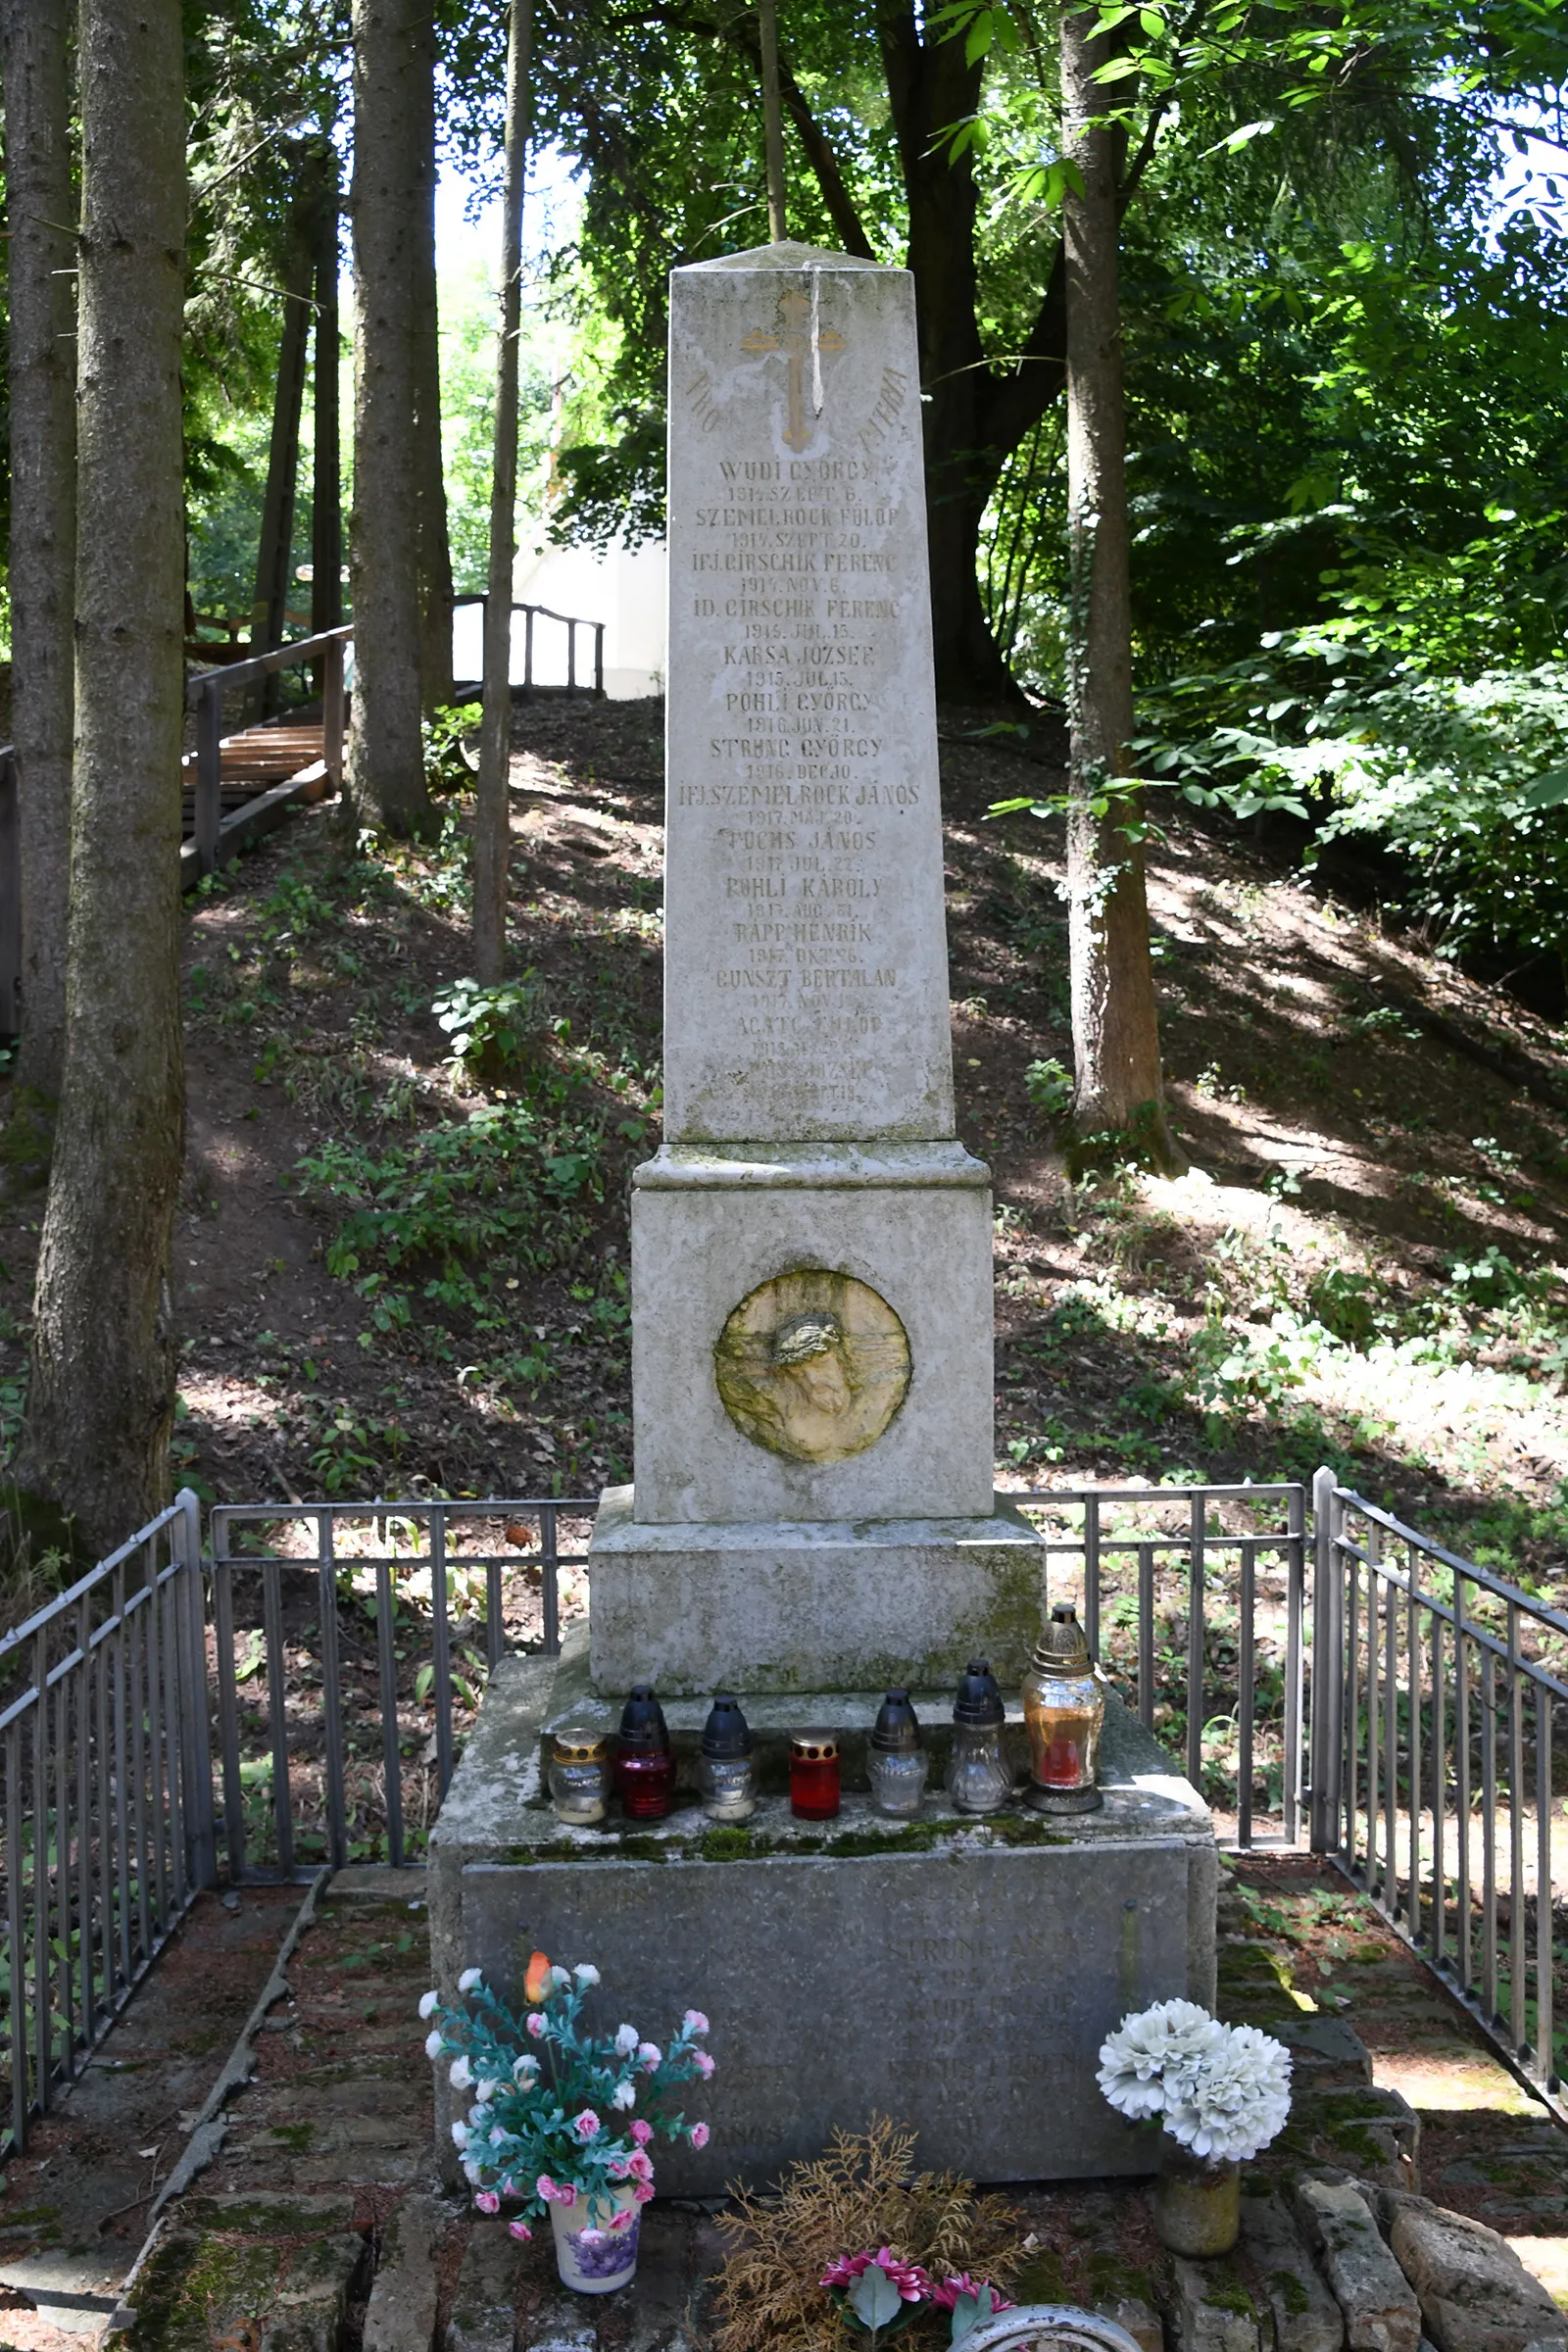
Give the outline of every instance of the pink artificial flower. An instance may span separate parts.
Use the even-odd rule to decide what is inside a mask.
[[[600,2130],[600,2119],[592,2109],[584,2109],[573,2119],[572,2130],[579,2140],[586,2143],[596,2137]]]
[[[532,2230],[526,2223],[519,2219],[514,2219],[508,2225],[509,2232],[514,2239],[525,2242],[531,2240]]]
[[[494,2190],[481,2190],[476,2193],[473,2201],[476,2210],[483,2214],[492,2215],[498,2212],[500,2207],[500,2197]]]
[[[541,2012],[531,2012],[525,2020],[525,2030],[531,2037],[537,2039],[543,2037],[546,2028],[546,2020]]]
[[[574,2205],[577,2198],[576,2188],[568,2183],[558,2183],[549,2176],[541,2174],[536,2180],[536,2192],[545,2202],[555,2202],[566,2207]]]
[[[629,2159],[618,2156],[610,2161],[607,2167],[608,2177],[613,2180],[621,2180],[627,2177],[629,2166]]]
[[[623,2231],[632,2226],[634,2216],[631,2208],[622,2208],[613,2216],[609,2224],[610,2232]]]
[[[633,2191],[633,2195],[636,2202],[641,2204],[653,2200],[655,2193],[655,2189],[652,2181],[638,2182]]]
[[[714,2061],[707,2052],[698,2050],[693,2053],[693,2060],[700,2077],[705,2080],[710,2079],[714,2071]]]
[[[705,2122],[700,2122],[691,2127],[689,2135],[691,2144],[695,2149],[702,2149],[708,2145],[710,2135],[710,2126]]]
[[[988,2280],[977,2280],[965,2272],[946,2278],[930,2288],[931,2301],[938,2307],[951,2313],[961,2295],[978,2297],[984,2287],[989,2289],[995,2310],[1000,2312],[1015,2308],[1014,2304],[1006,2298]]]
[[[635,2180],[646,2181],[653,2180],[653,2168],[651,2160],[644,2149],[640,2148],[626,2160],[626,2174]]]
[[[705,2014],[695,2009],[689,2009],[685,2014],[682,2021],[682,2033],[689,2037],[704,2035],[710,2030],[709,2020]]]
[[[645,2120],[640,2118],[633,2121],[629,2128],[630,2137],[641,2147],[646,2147],[654,2137],[653,2127]]]
[[[902,2262],[889,2247],[884,2246],[875,2253],[867,2252],[837,2258],[822,2276],[820,2282],[824,2287],[846,2289],[874,2264],[882,2269],[898,2289],[903,2300],[913,2303],[926,2299],[932,2292],[929,2277],[920,2266]]]
[[[600,2229],[589,2227],[577,2233],[579,2243],[584,2246],[597,2247],[605,2242],[606,2232]]]
[[[662,2053],[659,2046],[647,2041],[638,2044],[636,2056],[638,2062],[642,2067],[651,2072],[657,2069],[662,2062]]]

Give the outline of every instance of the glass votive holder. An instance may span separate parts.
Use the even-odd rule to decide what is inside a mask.
[[[651,1685],[633,1685],[622,1714],[617,1737],[614,1775],[623,1813],[629,1820],[661,1820],[670,1812],[677,1774],[665,1718]]]
[[[873,1806],[879,1813],[896,1818],[910,1818],[919,1812],[929,1761],[921,1746],[918,1720],[906,1690],[888,1690],[874,1725],[868,1745],[867,1768]]]
[[[705,1816],[715,1823],[739,1823],[750,1819],[756,1809],[755,1778],[750,1730],[737,1699],[722,1693],[714,1698],[703,1735],[698,1769],[700,1790]]]
[[[829,1731],[808,1730],[791,1735],[789,1763],[791,1811],[798,1819],[824,1820],[838,1816],[841,1804],[841,1760],[837,1737]]]
[[[953,1746],[945,1785],[956,1810],[973,1816],[999,1811],[1010,1798],[1012,1783],[1004,1737],[1005,1710],[999,1687],[986,1660],[971,1660],[957,1688],[954,1712]]]
[[[606,1818],[610,1788],[610,1742],[608,1737],[589,1730],[573,1728],[554,1734],[547,1771],[549,1791],[553,1809],[562,1821],[577,1826],[595,1825]]]

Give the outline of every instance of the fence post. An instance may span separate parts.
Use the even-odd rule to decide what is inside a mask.
[[[8,746],[0,752],[0,1034],[17,1036],[21,1029],[22,911],[18,774],[15,751]]]
[[[525,693],[531,690],[533,682],[533,649],[535,609],[530,606],[524,606],[524,678],[522,682]]]
[[[345,641],[336,636],[326,647],[323,659],[322,697],[323,763],[335,788],[341,792],[343,781],[345,724]]]
[[[1326,1466],[1315,1472],[1312,1484],[1313,1537],[1312,1647],[1309,1753],[1310,1851],[1328,1854],[1338,1850],[1343,1740],[1340,1635],[1342,1621],[1340,1561],[1337,1544],[1343,1517],[1336,1472]]]
[[[576,663],[576,634],[577,620],[573,617],[568,620],[567,670],[567,692],[575,692],[577,686]]]
[[[596,696],[602,699],[604,695],[604,647],[605,625],[602,621],[594,624],[595,634],[594,676],[594,689]]]
[[[194,812],[194,830],[199,873],[205,876],[215,871],[218,865],[221,808],[220,780],[221,704],[221,683],[204,683],[200,689],[197,712],[197,766]]]
[[[182,1632],[178,1654],[181,1774],[183,1785],[188,1875],[193,1887],[210,1887],[218,1883],[202,1564],[200,1502],[194,1491],[185,1487],[175,1497],[179,1517],[171,1526],[171,1549],[181,1567],[179,1624]]]

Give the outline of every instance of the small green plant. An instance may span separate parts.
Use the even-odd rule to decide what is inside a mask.
[[[487,986],[467,977],[452,983],[435,997],[432,1007],[438,1022],[451,1042],[451,1063],[486,1080],[500,1077],[523,1058],[530,1039],[537,1033],[542,1015],[542,989],[539,974],[530,968],[518,980]]]
[[[457,706],[441,706],[423,725],[425,774],[428,790],[435,795],[447,795],[471,789],[475,771],[464,749],[463,738],[478,730],[483,709],[477,702]]]
[[[1061,1119],[1071,1111],[1075,1083],[1071,1074],[1058,1059],[1052,1057],[1034,1061],[1027,1067],[1024,1078],[1025,1090],[1031,1103],[1049,1119]]]

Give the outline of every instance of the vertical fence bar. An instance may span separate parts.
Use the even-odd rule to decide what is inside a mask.
[[[343,781],[346,727],[345,662],[346,645],[342,638],[334,637],[324,647],[322,664],[322,751],[323,764],[335,788],[341,790]]]
[[[144,1944],[144,1957],[149,1955],[169,1914],[163,1774],[163,1696],[162,1688],[161,1589],[157,1580],[157,1561],[150,1548],[143,1556],[144,1572],[147,1576],[144,1638],[146,1664],[146,1736],[148,1805],[147,1840],[151,1849],[149,1899],[149,1933]]]
[[[1348,1865],[1355,1869],[1359,1837],[1360,1801],[1363,1773],[1361,1730],[1360,1642],[1361,1563],[1348,1544],[1343,1547],[1347,1588],[1346,1743],[1347,1775],[1347,1809],[1345,1849]]]
[[[78,1967],[83,2036],[89,2048],[96,2037],[97,2017],[93,1942],[92,1855],[93,1850],[92,1698],[91,1601],[84,1594],[77,1608],[76,1644],[81,1662],[75,1672],[77,1865],[76,1874],[76,1901],[78,1916]]]
[[[1084,1507],[1084,1630],[1091,1657],[1098,1659],[1100,1640],[1102,1543],[1101,1505],[1099,1495],[1092,1493],[1086,1496]]]
[[[40,2112],[47,2113],[51,2105],[52,2048],[49,1956],[50,1935],[50,1844],[48,1811],[48,1762],[47,1743],[48,1675],[47,1633],[39,1632],[33,1642],[33,1682],[34,1686],[32,1782],[32,1969],[34,2019],[34,2098]]]
[[[0,747],[0,1035],[17,1036],[21,1028],[22,930],[22,891],[18,772],[14,748]]]
[[[1481,1653],[1482,1742],[1483,1925],[1483,1962],[1482,1998],[1488,2022],[1497,2022],[1497,1997],[1496,1838],[1495,1680],[1494,1655],[1488,1646]]]
[[[181,1686],[184,1740],[182,1758],[189,1880],[193,1889],[212,1887],[217,1878],[211,1744],[211,1710],[208,1675],[199,1498],[187,1488],[175,1497],[180,1513],[171,1535],[182,1567],[179,1623],[182,1630]]]
[[[127,1599],[126,1650],[128,1665],[127,1747],[136,1858],[138,1963],[144,1966],[151,1950],[151,1891],[149,1884],[146,1726],[147,1718],[144,1680],[147,1621],[142,1591]]]
[[[1303,1758],[1305,1527],[1306,1496],[1300,1484],[1292,1484],[1287,1499],[1287,1619],[1285,1675],[1284,1766],[1282,1799],[1282,1831],[1287,1841],[1294,1845],[1299,1840],[1301,1822],[1301,1790]]]
[[[1145,1729],[1152,1730],[1154,1699],[1154,1559],[1152,1544],[1143,1543],[1138,1548],[1139,1607],[1139,1661],[1138,1670],[1139,1715]]]
[[[108,1620],[95,1639],[94,1669],[97,1734],[96,1748],[99,1905],[102,1960],[103,1997],[106,2009],[113,2009],[116,1981],[116,1899],[115,1847],[112,1805],[113,1789],[113,1748],[111,1692],[113,1638]]]
[[[1382,1775],[1384,1764],[1381,1747],[1383,1713],[1379,1637],[1381,1625],[1382,1586],[1375,1567],[1369,1566],[1367,1576],[1366,1713],[1367,1730],[1367,1887],[1376,1899],[1380,1886],[1378,1858],[1382,1810]],[[1374,1550],[1374,1531],[1368,1527],[1366,1548],[1370,1559]]]
[[[1522,2055],[1528,2042],[1524,1863],[1523,1682],[1520,1669],[1518,1605],[1510,1600],[1507,1607],[1509,1874],[1509,2029],[1514,2053]]]
[[[64,1662],[54,1687],[52,1759],[54,1778],[55,1857],[54,1886],[58,1934],[55,1942],[56,1979],[60,2036],[59,2071],[68,2081],[74,2072],[76,2018],[71,1946],[74,1866],[72,1808],[70,1669]]]
[[[1453,1571],[1453,1615],[1456,1788],[1455,1808],[1456,1845],[1456,1954],[1460,1985],[1468,1991],[1473,1982],[1473,1945],[1470,1884],[1471,1776],[1470,1755],[1469,1654],[1465,1631],[1464,1579],[1459,1569]]]
[[[225,1843],[227,1848],[229,1884],[236,1886],[244,1881],[246,1844],[238,1729],[238,1705],[234,1656],[232,1588],[232,1563],[221,1550],[215,1535],[213,1570],[213,1586],[220,1731],[222,1764]]]
[[[1254,1655],[1255,1544],[1245,1539],[1241,1546],[1239,1675],[1238,1841],[1243,1850],[1251,1845],[1254,1711]]]
[[[1205,1634],[1204,1611],[1205,1556],[1205,1511],[1201,1494],[1195,1494],[1190,1500],[1189,1527],[1189,1598],[1186,1775],[1195,1787],[1201,1788]]]
[[[430,1530],[433,1657],[433,1692],[436,1710],[436,1748],[439,1796],[444,1798],[453,1772],[453,1743],[446,1551],[446,1513],[440,1505],[431,1506]]]
[[[505,1629],[503,1613],[502,1565],[499,1558],[492,1558],[486,1564],[486,1656],[489,1669],[493,1673],[505,1653]]]
[[[168,1813],[167,1841],[172,1895],[175,1913],[182,1910],[188,1897],[187,1857],[182,1787],[181,1747],[185,1735],[185,1719],[181,1702],[180,1651],[183,1623],[183,1579],[177,1575],[166,1578],[161,1586],[165,1689],[165,1766]],[[162,1926],[167,1933],[172,1920],[167,1916]]]
[[[1552,1751],[1556,1706],[1544,1683],[1537,1680],[1535,1713],[1537,1744],[1537,1881],[1536,1958],[1537,2016],[1536,2056],[1541,2078],[1548,2089],[1556,2093],[1560,2085],[1555,2063],[1553,2000],[1554,1914],[1551,1839],[1552,1789]]]
[[[524,609],[524,676],[523,683],[525,690],[532,690],[533,680],[534,633],[535,609],[528,605]]]
[[[269,1699],[269,1728],[271,1755],[271,1806],[279,1869],[286,1879],[294,1869],[294,1839],[287,1711],[287,1663],[281,1589],[281,1564],[269,1559],[262,1565],[263,1608],[263,1635],[266,1645]]]
[[[221,680],[204,681],[198,689],[196,723],[196,773],[193,827],[199,872],[204,876],[214,872],[218,866],[221,817],[221,758],[222,691]]]
[[[384,1806],[387,1824],[388,1859],[392,1868],[404,1867],[404,1834],[401,1775],[401,1749],[398,1717],[397,1662],[394,1630],[394,1595],[392,1562],[384,1558],[376,1562],[376,1625],[384,1787]]]
[[[1392,1920],[1397,1920],[1399,1908],[1399,1880],[1397,1838],[1398,1787],[1398,1708],[1399,1683],[1397,1659],[1398,1589],[1392,1576],[1385,1577],[1385,1868],[1384,1877],[1385,1906]]]
[[[1310,1689],[1309,1811],[1309,1844],[1315,1854],[1334,1852],[1342,1841],[1331,1795],[1331,1780],[1340,1743],[1332,1701],[1339,1686],[1333,1657],[1332,1607],[1340,1577],[1340,1563],[1335,1543],[1336,1480],[1332,1470],[1324,1466],[1315,1473],[1312,1486],[1313,1568],[1312,1602],[1312,1665]]]
[[[1444,1625],[1435,1608],[1431,1614],[1431,1661],[1432,1694],[1431,1736],[1434,1887],[1429,1952],[1435,1969],[1445,1968],[1447,1936],[1446,1900],[1446,1809],[1447,1735]]]
[[[604,694],[604,650],[605,624],[597,621],[594,625],[595,648],[594,657],[594,693],[601,698]]]
[[[555,1504],[541,1505],[542,1651],[547,1657],[560,1655],[558,1547],[558,1514]]]
[[[347,1837],[338,1626],[333,1514],[324,1509],[317,1512],[318,1582],[320,1616],[325,1775],[328,1821],[328,1858],[333,1868],[341,1868],[347,1860]]]
[[[577,687],[576,666],[576,618],[570,618],[567,622],[567,693],[575,693]]]
[[[1422,1934],[1421,1820],[1423,1807],[1422,1740],[1422,1675],[1418,1590],[1418,1562],[1413,1546],[1405,1545],[1408,1582],[1406,1604],[1406,1628],[1408,1738],[1408,1877],[1406,1922],[1411,1936],[1419,1943]]]
[[[8,1998],[12,2075],[12,2134],[18,2153],[26,2151],[29,2128],[29,2036],[27,2029],[27,1979],[24,1886],[24,1848],[21,1722],[14,1722],[6,1730],[6,1791]]]

